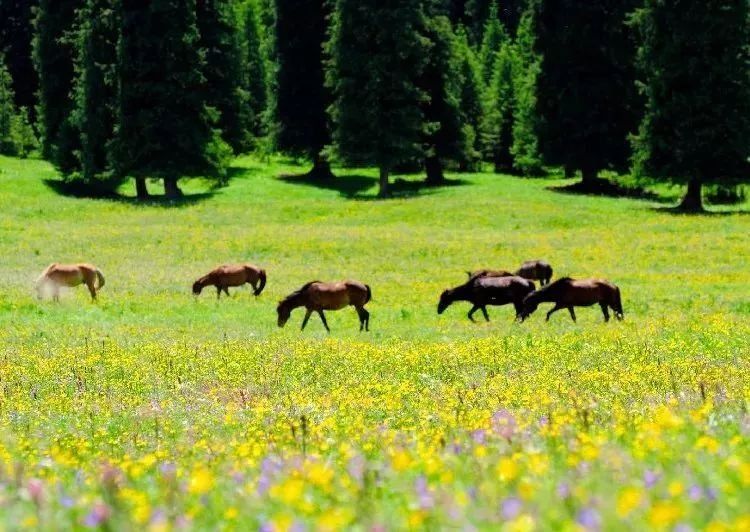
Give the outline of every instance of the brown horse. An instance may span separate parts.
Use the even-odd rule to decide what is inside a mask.
[[[321,319],[326,330],[330,332],[323,310],[340,310],[350,305],[355,307],[360,320],[360,331],[364,330],[369,331],[370,313],[363,307],[371,300],[372,294],[369,285],[356,281],[349,281],[329,283],[314,281],[306,284],[301,288],[288,296],[277,305],[278,327],[284,327],[291,315],[292,310],[299,307],[306,307],[306,312],[301,329],[305,328],[312,312],[317,312]]]
[[[481,269],[473,272],[469,271],[466,272],[470,281],[475,280],[482,277],[511,277],[516,274],[503,270],[499,270]]]
[[[91,295],[92,301],[96,299],[97,293],[105,284],[105,279],[101,271],[91,264],[65,264],[53,263],[47,267],[36,281],[36,290],[38,299],[42,299],[44,292],[50,287],[53,300],[59,301],[59,287],[74,287],[82,284],[86,285]]]
[[[266,284],[266,274],[265,270],[254,265],[250,264],[234,264],[232,265],[223,265],[216,268],[196,281],[193,285],[192,290],[194,295],[199,295],[205,286],[215,286],[217,291],[217,299],[220,299],[222,290],[229,297],[228,287],[238,287],[248,283],[252,285],[254,295],[259,296],[262,292]]]
[[[437,310],[438,314],[442,314],[446,308],[456,301],[469,301],[473,306],[467,316],[474,323],[473,315],[477,310],[481,310],[486,321],[490,320],[485,306],[490,305],[500,306],[512,303],[515,307],[517,319],[521,319],[522,304],[525,297],[535,290],[534,282],[515,276],[505,277],[489,277],[471,278],[464,284],[452,289],[446,290],[441,294]]]
[[[527,296],[524,301],[522,315],[524,319],[533,313],[541,302],[552,302],[556,304],[546,315],[547,322],[555,311],[567,308],[574,323],[576,319],[574,307],[584,307],[599,304],[603,313],[605,322],[610,320],[608,308],[613,309],[616,319],[620,320],[624,318],[619,287],[605,280],[592,279],[576,280],[566,277],[554,282]]]
[[[515,275],[531,280],[539,280],[541,285],[544,286],[550,283],[553,273],[552,267],[548,262],[541,260],[532,260],[524,262],[520,268],[516,271]]]

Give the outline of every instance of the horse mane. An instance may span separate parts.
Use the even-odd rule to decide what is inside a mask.
[[[290,294],[281,301],[281,304],[287,303],[291,300],[300,296],[313,284],[321,282],[322,281],[311,281],[305,284],[300,288]]]
[[[561,285],[573,281],[572,277],[565,277],[559,278],[543,287],[537,291],[540,292],[546,293],[546,292],[557,288]]]

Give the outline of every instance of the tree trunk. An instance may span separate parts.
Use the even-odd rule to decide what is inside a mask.
[[[389,180],[389,170],[386,166],[381,166],[379,176],[379,191],[378,195],[380,198],[384,198],[388,196]]]
[[[165,196],[169,199],[175,199],[182,198],[183,194],[180,188],[179,189],[177,178],[171,177],[169,178],[164,178],[164,184]]]
[[[430,156],[425,159],[426,183],[430,185],[439,185],[445,183],[445,179],[441,163],[437,156]]]
[[[335,177],[331,170],[330,164],[326,157],[319,152],[313,159],[313,168],[308,172],[307,176],[311,178],[323,180],[328,179],[332,179]]]
[[[146,184],[146,179],[143,177],[137,177],[135,179],[137,199],[144,200],[148,198],[149,196],[148,190]]]
[[[585,185],[590,185],[595,186],[598,178],[598,170],[594,168],[581,168],[582,176],[582,183]]]
[[[687,192],[678,208],[682,211],[687,212],[703,212],[704,210],[702,202],[702,181],[698,178],[693,178],[688,183]]]

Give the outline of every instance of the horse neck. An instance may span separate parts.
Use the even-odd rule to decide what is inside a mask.
[[[285,300],[283,304],[291,310],[296,308],[301,307],[306,305],[306,300],[304,292],[290,296]]]
[[[460,301],[465,301],[469,300],[470,296],[472,282],[470,282],[452,289],[448,291],[448,296],[451,302]]]

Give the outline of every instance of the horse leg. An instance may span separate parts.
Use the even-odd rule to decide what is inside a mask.
[[[223,290],[227,297],[231,296],[230,295],[229,290],[228,292],[228,288],[229,287],[225,286],[224,285]]]
[[[217,293],[217,300],[220,300],[222,288],[221,287],[217,285],[216,287]]]
[[[572,319],[575,323],[577,321],[573,306],[569,306],[571,307],[568,307],[569,312]]]
[[[486,307],[487,306],[482,306],[481,309],[482,312],[487,323],[488,322],[490,321]]]
[[[546,316],[546,321],[549,321],[551,315],[560,310],[565,307],[563,307],[558,304],[556,304],[554,308],[549,311]]]
[[[368,330],[369,312],[362,307],[359,307],[356,309],[360,320],[360,333],[364,330]]]
[[[479,306],[475,304],[469,312],[468,315],[468,319],[469,317],[470,321],[475,322],[474,318],[473,317],[474,313],[480,308]]]
[[[96,301],[96,287],[95,289],[93,278],[92,280],[88,280],[86,281],[86,285],[90,293],[92,301]]]
[[[311,309],[307,309],[302,323],[301,330],[304,330],[312,313],[312,311]]]
[[[516,314],[516,316],[515,320],[518,321],[522,322],[525,320],[521,317],[521,313],[523,309],[523,306],[521,302],[517,301],[513,303]]]
[[[600,303],[600,306],[603,313],[605,322],[609,322],[610,318],[608,310],[606,303]]]
[[[322,310],[318,310],[320,311],[317,311],[321,319],[324,326],[328,333],[330,333],[331,332],[326,320],[325,316]]]
[[[53,294],[52,298],[54,302],[59,302],[59,286],[56,284],[54,284],[53,290]]]

